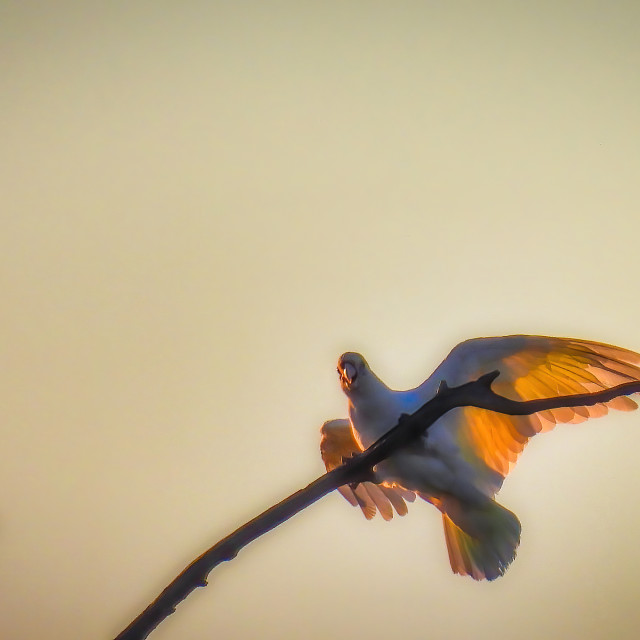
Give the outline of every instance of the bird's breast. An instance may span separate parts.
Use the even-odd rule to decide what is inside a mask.
[[[360,445],[365,450],[396,425],[403,411],[401,406],[388,402],[380,406],[360,406],[351,404],[349,408],[349,416],[354,434]]]

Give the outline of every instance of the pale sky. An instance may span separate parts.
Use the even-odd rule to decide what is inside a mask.
[[[636,2],[423,2],[0,2],[2,101],[0,277],[2,356],[0,372],[0,636],[13,640],[114,637],[193,558],[246,520],[322,474],[318,429],[324,420],[347,414],[334,368],[340,352],[357,349],[390,386],[405,388],[421,382],[458,341],[473,336],[535,333],[601,340],[640,351],[638,276],[640,264],[640,5]],[[413,504],[407,518],[369,521],[334,493],[253,544],[210,575],[211,585],[194,593],[152,635],[153,640],[327,638],[632,639],[640,625],[640,515],[638,506],[640,413],[612,415],[534,438],[498,497],[523,523],[518,557],[503,579],[482,584],[451,574],[439,513],[427,503]]]

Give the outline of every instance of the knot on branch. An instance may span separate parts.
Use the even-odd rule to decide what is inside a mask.
[[[446,381],[447,380],[442,379],[439,384],[437,391],[437,395],[441,394],[449,390],[450,387],[448,385]]]

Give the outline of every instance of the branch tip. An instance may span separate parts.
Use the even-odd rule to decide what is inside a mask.
[[[487,388],[490,388],[492,383],[500,374],[500,370],[495,370],[481,376],[477,381],[479,383]]]

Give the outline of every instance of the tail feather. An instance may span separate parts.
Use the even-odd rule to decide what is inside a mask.
[[[459,508],[443,511],[443,522],[446,542],[451,566],[454,573],[471,576],[475,580],[487,579],[492,580],[504,574],[506,570],[515,557],[520,537],[521,526],[516,516],[511,512],[492,500],[481,507],[465,508],[458,504]]]

